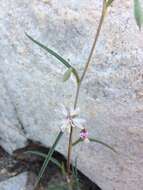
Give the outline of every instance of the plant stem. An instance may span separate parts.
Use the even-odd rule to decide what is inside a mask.
[[[73,131],[73,127],[71,126],[69,138],[68,152],[67,163],[67,173],[69,178],[71,173],[70,167],[70,163],[72,148],[72,141]],[[77,86],[76,94],[74,104],[74,110],[76,108],[79,94],[80,87],[80,83],[78,83]]]
[[[90,53],[88,58],[83,72],[80,79],[79,83],[77,84],[76,97],[75,95],[74,105],[74,109],[76,109],[78,101],[79,95],[81,84],[86,74],[87,70],[89,66],[95,49],[99,36],[102,26],[106,13],[107,8],[106,6],[106,2],[107,1],[103,0],[103,4],[101,17],[99,23],[98,27],[94,40]],[[71,125],[71,128],[69,138],[68,152],[67,165],[67,173],[69,180],[70,178],[71,173],[70,164],[71,157],[72,147],[72,140],[73,132],[73,128]]]
[[[70,180],[71,171],[70,167],[70,163],[72,148],[72,140],[73,132],[73,128],[71,125],[69,138],[68,151],[67,164],[67,169],[68,179]]]
[[[83,73],[80,79],[80,84],[81,84],[86,74],[88,68],[90,64],[94,51],[99,37],[102,26],[106,13],[107,9],[106,5],[106,1],[104,0],[103,1],[102,14],[101,15],[99,23],[96,34],[94,40],[90,53],[85,66]]]
[[[74,109],[76,109],[78,101],[79,94],[81,82],[79,82],[79,84],[77,86],[76,94],[74,104]]]

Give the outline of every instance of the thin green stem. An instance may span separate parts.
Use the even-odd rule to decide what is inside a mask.
[[[76,94],[74,104],[74,109],[76,109],[78,101],[79,94],[80,88],[81,83],[80,82],[77,86]]]
[[[77,87],[76,94],[74,102],[74,110],[77,107],[79,95],[81,84],[86,74],[87,70],[89,66],[95,49],[100,33],[104,19],[106,12],[106,2],[107,1],[103,0],[103,4],[101,17],[99,23],[97,31],[95,37],[90,53],[86,63],[85,67],[78,84]],[[68,152],[67,167],[67,171],[68,177],[70,180],[71,171],[70,166],[71,158],[72,148],[72,144],[73,128],[71,125],[71,128],[69,138]]]
[[[96,34],[94,40],[90,53],[85,66],[83,73],[80,80],[80,82],[81,84],[86,74],[88,68],[90,64],[94,51],[99,37],[102,26],[106,13],[107,7],[106,6],[106,2],[107,1],[103,0],[103,4],[101,17],[99,23]]]
[[[73,141],[72,143],[73,129],[73,127],[71,126],[69,138],[68,152],[67,163],[67,172],[69,179],[70,177],[71,172],[70,165],[71,159],[72,145]],[[74,104],[74,110],[76,108],[77,104],[77,102],[79,94],[80,87],[80,83],[78,83],[77,86],[76,94]]]

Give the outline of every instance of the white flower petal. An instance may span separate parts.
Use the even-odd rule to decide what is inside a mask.
[[[84,129],[83,125],[81,124],[85,123],[85,120],[81,118],[78,118],[78,117],[80,110],[79,108],[73,109],[66,108],[65,106],[61,104],[61,111],[63,114],[65,118],[62,120],[61,120],[60,124],[61,122],[61,130],[63,131],[68,130],[69,133],[70,131],[71,126],[75,128],[76,127],[82,129]]]
[[[81,124],[85,123],[85,120],[83,119],[78,118],[74,118],[73,121],[74,124],[77,128],[84,129],[83,125]]]
[[[75,122],[83,124],[87,121],[86,120],[82,118],[75,118],[74,117],[73,122]]]
[[[68,120],[64,120],[60,123],[62,124],[61,127],[61,131],[65,132],[63,131],[67,130],[69,133],[71,125],[70,124]]]
[[[68,113],[68,111],[66,107],[62,104],[61,105],[61,110],[64,116],[67,117]]]
[[[80,112],[80,109],[78,108],[74,109],[70,109],[70,115],[71,117],[78,116]]]

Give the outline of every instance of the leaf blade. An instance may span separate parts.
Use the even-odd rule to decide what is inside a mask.
[[[90,143],[91,142],[95,142],[104,146],[108,148],[114,152],[114,153],[118,153],[115,149],[106,143],[103,142],[103,141],[92,138],[89,138]],[[79,139],[75,141],[72,145],[73,146],[74,146],[81,142],[84,142],[84,139],[83,141],[80,137]]]
[[[91,138],[88,139],[92,142],[95,142],[104,146],[108,148],[114,152],[114,153],[118,153],[115,149],[106,143],[100,140],[95,139]]]
[[[43,49],[47,51],[47,52],[53,56],[61,62],[68,68],[72,67],[71,66],[69,63],[58,54],[56,52],[49,48],[44,45],[36,40],[32,37],[26,33],[25,33],[28,38]]]
[[[74,142],[73,142],[72,146],[74,146],[83,141],[80,137],[79,139],[78,139]]]
[[[77,163],[77,159],[78,159],[76,156],[75,161],[75,162],[73,166],[72,167],[72,174],[74,178],[75,182],[75,186],[76,190],[81,190],[80,187],[80,182],[78,174]]]
[[[41,43],[36,40],[28,34],[26,33],[24,34],[33,42],[46,51],[51,55],[53,56],[68,68],[72,68],[72,71],[76,79],[76,80],[78,84],[80,80],[77,72],[75,68],[70,65],[68,61],[67,61],[54,51],[51,49],[47,47]]]
[[[134,14],[137,25],[139,28],[140,31],[143,23],[143,11],[141,5],[140,0],[134,0]]]
[[[47,154],[37,151],[32,150],[30,151],[26,151],[25,153],[29,154],[33,154],[41,157],[46,158]],[[60,162],[59,162],[54,158],[52,156],[51,161],[51,162],[55,164],[56,165],[61,169],[61,165]]]
[[[47,155],[43,164],[40,170],[37,181],[35,185],[35,189],[36,188],[40,180],[43,175],[48,164],[52,156],[57,145],[63,134],[63,133],[61,130],[57,137],[51,148],[48,153],[48,155]]]

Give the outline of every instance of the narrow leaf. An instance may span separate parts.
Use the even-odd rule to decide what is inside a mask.
[[[95,142],[100,144],[108,148],[114,152],[117,153],[117,152],[114,148],[107,144],[99,140],[91,138],[89,138],[90,143],[91,142]],[[80,138],[71,145],[74,146],[81,142],[82,142],[84,141]]]
[[[79,139],[75,141],[72,145],[73,146],[74,146],[83,141],[80,137]]]
[[[72,68],[70,68],[64,73],[63,80],[64,82],[68,80],[70,77],[72,72]]]
[[[68,62],[69,61],[67,61],[54,51],[51,49],[47,47],[41,43],[36,40],[26,33],[25,33],[28,38],[33,42],[39,46],[43,49],[46,50],[46,51],[57,59],[68,68],[72,68],[72,71],[76,78],[77,82],[78,84],[79,82],[79,77],[77,72],[76,69],[71,66]]]
[[[47,154],[37,151],[32,150],[34,151],[30,150],[32,151],[27,151],[24,153],[28,154],[32,154],[45,158],[47,157]],[[61,165],[60,162],[59,162],[54,158],[52,157],[50,161],[56,165],[61,169]]]
[[[32,41],[39,46],[45,50],[50,54],[56,58],[61,62],[67,67],[70,68],[71,66],[68,62],[59,55],[54,51],[44,45],[36,40],[26,33],[26,36]]]
[[[62,162],[61,167],[61,169],[62,175],[66,177],[67,173],[66,175],[66,171],[65,167],[64,162]]]
[[[72,166],[72,173],[75,180],[75,186],[76,190],[80,190],[80,183],[78,175],[77,162],[77,156],[75,160],[74,166]]]
[[[62,130],[58,135],[54,143],[48,153],[43,164],[39,173],[37,181],[35,185],[35,189],[38,184],[46,169],[49,162],[50,161],[56,147],[63,134]]]
[[[118,153],[117,152],[114,148],[107,144],[99,140],[91,138],[88,139],[92,142],[95,142],[100,144],[108,148],[114,152],[114,153]]]
[[[78,158],[76,156],[74,167],[74,173],[76,177],[77,178],[78,178],[78,174],[77,163]]]
[[[143,11],[141,5],[140,0],[134,0],[134,13],[136,21],[137,24],[140,30],[141,30],[141,29],[143,22]]]

